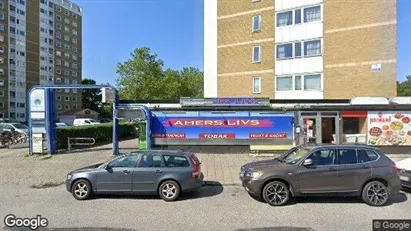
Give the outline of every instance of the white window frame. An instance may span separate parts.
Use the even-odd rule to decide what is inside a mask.
[[[277,28],[285,28],[293,26],[299,26],[305,24],[315,23],[322,22],[324,18],[323,8],[324,10],[323,4],[314,4],[312,5],[306,5],[306,6],[289,9],[287,9],[275,12],[275,18],[274,16],[275,26]],[[320,13],[321,17],[320,20],[308,22],[305,22],[305,9],[312,8],[314,7],[320,7]],[[291,11],[292,13],[292,23],[289,25],[282,26],[278,26],[277,23],[278,14],[285,13],[285,12],[289,12]],[[301,22],[298,24],[296,24],[295,19],[295,11],[297,10],[301,10]]]
[[[305,58],[314,57],[322,56],[323,54],[323,39],[321,38],[314,38],[316,39],[312,39],[301,41],[302,48],[302,52],[301,57]],[[319,41],[320,45],[320,54],[312,55],[305,55],[305,43],[309,42],[313,42],[314,41]]]
[[[252,48],[252,63],[261,63],[262,51],[260,50],[262,50],[260,45],[256,45],[258,46],[254,46]],[[259,53],[258,60],[254,60],[255,52],[255,48],[256,48],[258,47]]]
[[[70,97],[69,96],[65,96],[64,99],[64,101],[69,102],[70,101]]]
[[[295,74],[285,75],[275,76],[275,92],[323,92],[324,84],[324,82],[323,73],[314,72],[314,73],[299,74]],[[320,79],[321,89],[305,89],[305,76],[312,76],[315,75],[320,75]],[[292,90],[278,90],[277,86],[277,78],[287,78],[291,77],[292,79]],[[296,90],[295,82],[296,76],[301,76],[301,88],[300,90]]]
[[[292,75],[283,75],[281,76],[275,76],[275,92],[291,92],[295,90],[293,90],[294,88],[294,76]],[[278,90],[278,86],[277,81],[278,78],[291,78],[292,82],[292,89],[290,90]]]
[[[262,90],[261,87],[262,89],[262,84],[261,77],[253,77],[252,80],[252,90],[253,94],[261,94]],[[255,80],[258,80],[259,84],[259,89],[257,92],[256,89],[255,84]]]
[[[252,18],[252,32],[255,33],[261,32],[262,17],[259,13],[259,15],[254,15]],[[255,20],[258,19],[258,28],[256,29],[254,28]]]

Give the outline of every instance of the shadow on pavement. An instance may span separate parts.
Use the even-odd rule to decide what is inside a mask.
[[[94,227],[96,228],[90,227],[83,227],[79,228],[39,228],[35,230],[42,231],[133,231],[136,229],[131,229],[113,228],[100,228]],[[19,228],[15,227],[11,228],[5,227],[2,229],[7,230],[17,231],[24,230],[30,230],[32,229],[26,228]]]
[[[319,204],[323,203],[336,204],[343,203],[347,204],[352,203],[364,204],[364,203],[360,198],[356,197],[338,197],[334,196],[326,197],[315,196],[311,197],[299,197],[291,198],[288,203],[283,206],[288,206],[297,204],[310,203],[319,203]],[[393,197],[392,198],[390,202],[385,205],[386,206],[407,201],[407,197],[403,192],[399,192],[398,194]],[[250,195],[253,199],[257,201],[263,203],[267,203],[261,198],[260,198]]]
[[[218,183],[220,182],[212,181],[213,182],[208,181],[198,191],[182,193],[180,198],[177,201],[191,200],[203,198],[212,197],[218,195],[222,193],[224,189],[222,184]],[[157,195],[97,195],[92,198],[95,199],[132,199],[151,200],[156,199],[161,200],[159,196]]]
[[[240,229],[235,230],[237,231],[314,231],[314,229],[301,227],[266,227],[262,228],[258,228]]]
[[[364,203],[360,198],[356,197],[296,197],[298,198],[294,198],[288,203],[289,205],[301,203],[337,203],[335,204],[342,203],[359,203],[363,204]],[[407,197],[404,193],[400,192],[398,194],[392,197],[390,201],[385,205],[387,206],[398,203],[402,203],[406,201],[407,201]]]

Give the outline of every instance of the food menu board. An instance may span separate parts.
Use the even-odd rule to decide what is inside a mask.
[[[405,112],[390,112],[385,111],[383,112],[368,112],[368,132],[367,136],[369,145],[382,146],[411,146],[411,111]]]

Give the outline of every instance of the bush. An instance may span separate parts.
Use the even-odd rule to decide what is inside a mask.
[[[78,137],[79,138],[94,138],[96,143],[107,142],[112,142],[112,135],[113,127],[112,123],[106,123],[92,126],[76,126],[61,128],[57,129],[57,149],[66,149],[68,140],[69,137],[74,138]],[[132,123],[119,123],[119,138],[125,138],[130,136],[135,135],[135,130],[138,124]]]

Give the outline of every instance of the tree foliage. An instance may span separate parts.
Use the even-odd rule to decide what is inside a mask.
[[[99,106],[101,102],[102,99],[101,98],[100,90],[98,89],[83,89],[82,92],[82,102],[83,108],[86,108],[99,112]],[[82,80],[82,84],[93,85],[97,84],[96,83],[93,79],[90,79],[86,78]]]
[[[408,76],[407,76],[405,81],[401,82],[398,82],[397,80],[397,96],[411,96],[411,75],[410,75]]]
[[[199,69],[191,67],[185,68],[181,70],[163,69],[164,63],[157,55],[152,53],[149,47],[136,48],[132,54],[131,52],[131,58],[122,63],[118,63],[117,70],[118,77],[117,80],[117,87],[121,99],[155,100],[177,100],[181,97],[203,97],[203,74]]]

